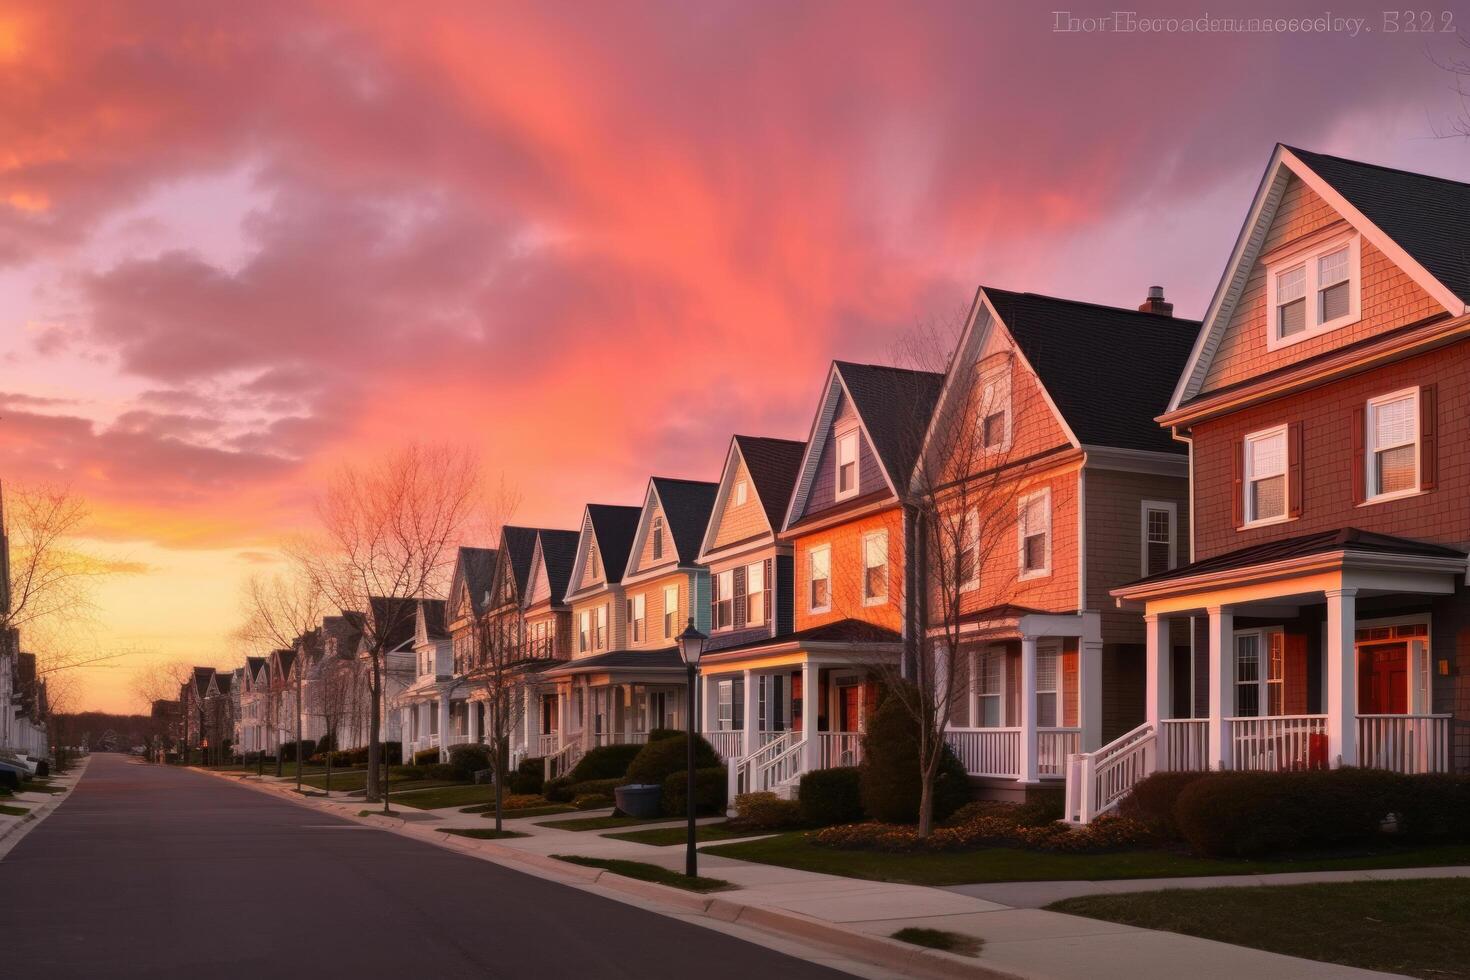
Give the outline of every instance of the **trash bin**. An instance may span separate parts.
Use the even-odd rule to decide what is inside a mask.
[[[630,784],[617,787],[613,790],[618,810],[631,817],[646,818],[658,817],[661,813],[661,801],[662,787],[658,784]]]

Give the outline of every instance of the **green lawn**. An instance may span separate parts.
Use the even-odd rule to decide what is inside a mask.
[[[717,845],[707,852],[755,862],[864,879],[933,885],[1015,881],[1096,880],[1436,866],[1470,864],[1470,845],[1444,845],[1275,860],[1219,860],[1160,850],[1131,851],[1084,855],[997,848],[942,853],[900,854],[821,847],[808,843],[806,832],[794,832],[754,841]]]
[[[736,887],[728,881],[700,876],[690,878],[678,872],[647,863],[613,859],[602,859],[571,855],[552,854],[553,858],[582,866],[600,868],[615,874],[701,893],[726,890]]]
[[[23,783],[20,791],[23,793],[40,793],[53,795],[66,792],[66,787],[51,785],[47,783],[39,783],[33,780],[27,783]]]
[[[1470,978],[1470,879],[1426,879],[1240,888],[1159,891],[1134,894],[1075,898],[1052,904],[1051,910],[1228,942],[1284,954],[1366,969],[1431,978]]]
[[[517,819],[552,815],[573,812],[577,812],[577,808],[569,804],[557,804],[549,803],[543,806],[504,811],[502,815],[504,819]],[[466,813],[478,813],[483,817],[494,819],[494,805],[490,804],[464,808],[459,812]]]
[[[403,783],[401,792],[395,800],[403,806],[426,810],[471,804],[482,804],[489,800],[493,810],[494,787],[490,785],[480,785],[460,783],[439,784],[438,788],[428,789],[429,783]],[[425,787],[420,792],[416,787]]]
[[[662,827],[629,832],[602,835],[612,838],[657,846],[668,846],[681,845],[687,843],[687,827],[682,825],[675,827]],[[758,833],[746,829],[732,828],[728,821],[709,824],[701,824],[696,826],[696,838],[698,842],[718,841],[753,836]]]
[[[519,838],[529,836],[521,832],[503,830],[499,831],[487,828],[474,828],[472,829],[445,829],[443,833],[477,839],[496,839]]]
[[[918,927],[907,927],[894,932],[890,937],[907,943],[973,957],[978,955],[983,945],[983,940],[950,931]]]
[[[538,823],[537,826],[547,827],[576,832],[604,830],[654,823],[666,823],[675,818],[660,817],[656,818],[640,818],[624,816],[602,816],[565,819]]]
[[[22,816],[29,812],[28,808],[16,806],[4,805],[0,805],[0,815],[13,816]]]
[[[403,789],[426,789],[434,787],[468,785],[457,781],[419,779],[395,770],[390,776],[390,790]],[[367,770],[354,770],[346,772],[334,771],[331,777],[331,790],[352,792],[365,790],[367,781]],[[317,789],[325,789],[327,781],[324,774],[303,777],[302,784]],[[294,782],[294,773],[289,778]]]

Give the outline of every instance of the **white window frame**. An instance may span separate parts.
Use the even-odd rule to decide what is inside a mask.
[[[1266,526],[1291,520],[1290,447],[1289,425],[1283,424],[1267,429],[1256,431],[1245,436],[1241,444],[1242,503],[1243,517],[1242,527],[1255,527]],[[1282,440],[1282,458],[1283,501],[1281,514],[1259,519],[1254,514],[1252,483],[1257,478],[1251,471],[1252,454],[1251,447],[1253,443],[1279,436]],[[1265,479],[1277,474],[1269,474]]]
[[[652,560],[659,561],[663,559],[665,550],[665,521],[661,515],[653,517],[650,530]]]
[[[1006,678],[1006,654],[1004,649],[988,648],[977,652],[976,663],[977,674],[976,683],[977,714],[976,723],[978,727],[1006,728],[1005,692]],[[985,725],[985,703],[993,700],[995,708],[995,725]],[[992,676],[995,682],[995,690],[990,690],[985,680],[993,665],[994,671]]]
[[[1283,626],[1234,631],[1231,647],[1231,717],[1245,717],[1264,718],[1285,716],[1284,664],[1285,660],[1285,635]],[[1255,681],[1239,681],[1239,640],[1246,637],[1255,637],[1257,645],[1257,676]],[[1258,712],[1255,716],[1245,716],[1240,713],[1239,689],[1249,685],[1257,686]],[[1282,675],[1272,680],[1271,675],[1271,644],[1273,635],[1278,636],[1282,654]],[[1275,715],[1270,714],[1271,699],[1270,689],[1273,684],[1280,687],[1282,713]]]
[[[832,580],[833,572],[831,558],[831,544],[824,544],[808,550],[807,557],[807,574],[805,578],[807,587],[808,611],[812,613],[821,613],[830,612],[832,607]],[[818,555],[825,555],[826,563],[827,600],[825,604],[818,606],[813,603],[813,585],[815,581],[814,571],[815,561]]]
[[[982,453],[1003,453],[1009,451],[1012,441],[1012,424],[1013,420],[1011,379],[1009,368],[991,368],[981,374],[980,381],[980,399],[976,421],[979,428],[979,442]],[[984,440],[984,423],[988,414],[995,414],[988,409],[1000,403],[1004,416],[1003,434],[1000,443],[995,446],[986,446]]]
[[[854,428],[835,435],[834,456],[834,490],[835,500],[839,501],[851,498],[857,495],[861,484],[860,448],[859,431]],[[847,445],[851,447],[851,461],[853,469],[853,478],[851,487],[845,490],[842,487],[842,470],[844,463],[844,449]]]
[[[604,650],[608,648],[610,638],[608,634],[608,607],[606,603],[595,607],[593,625],[594,630],[593,643],[594,650]]]
[[[1063,690],[1061,649],[1059,645],[1038,645],[1037,652],[1035,706],[1036,727],[1041,728],[1062,728],[1065,714],[1062,699]],[[1052,719],[1050,724],[1043,724],[1041,709],[1043,696],[1050,696],[1052,700]],[[1051,664],[1051,687],[1042,687],[1042,660],[1049,660]]]
[[[1421,492],[1423,474],[1422,449],[1421,388],[1411,387],[1368,399],[1364,414],[1364,463],[1366,470],[1364,477],[1364,505],[1413,496]],[[1414,449],[1414,483],[1406,489],[1389,493],[1380,493],[1377,489],[1376,455],[1380,448],[1374,444],[1375,430],[1375,411],[1379,406],[1401,400],[1409,400],[1413,411],[1412,442]],[[1400,443],[1386,448],[1393,448],[1408,444]]]
[[[733,489],[734,506],[745,506],[748,496],[747,481],[742,479],[736,482]]]
[[[863,601],[863,606],[874,606],[887,604],[889,597],[889,573],[888,534],[886,530],[877,530],[863,534],[860,540],[860,567]],[[881,544],[883,559],[882,563],[883,573],[883,591],[881,595],[869,595],[868,568],[869,555],[868,551],[870,544]]]
[[[1358,321],[1361,317],[1361,236],[1353,232],[1337,236],[1282,257],[1270,263],[1266,271],[1267,329],[1267,348],[1272,351],[1292,345]],[[1319,313],[1320,298],[1319,259],[1344,247],[1348,247],[1349,308],[1346,314],[1328,321],[1321,321]],[[1306,325],[1304,331],[1289,337],[1281,337],[1277,296],[1277,277],[1299,266],[1305,267]]]
[[[1023,581],[1050,576],[1052,570],[1053,525],[1052,516],[1051,488],[1047,487],[1022,496],[1018,502],[1017,530],[1019,579]],[[1042,568],[1028,570],[1026,566],[1026,554],[1025,543],[1028,536],[1027,512],[1032,501],[1040,498],[1045,500],[1045,562]]]
[[[746,602],[746,627],[766,625],[769,611],[766,607],[765,562],[763,560],[751,563],[745,566]],[[757,620],[752,618],[751,613],[752,596],[760,596],[761,619]],[[754,590],[751,586],[753,572],[759,578],[760,588]]]
[[[590,652],[592,648],[592,626],[590,609],[582,609],[578,615],[578,653],[585,653]]]
[[[980,559],[980,526],[978,508],[972,508],[961,517],[961,525],[959,535],[959,547],[961,552],[973,551],[972,574],[966,581],[959,583],[959,591],[963,593],[978,590],[981,578]],[[956,556],[956,573],[960,557]]]
[[[679,587],[675,585],[664,586],[663,592],[664,612],[663,618],[665,639],[672,639],[677,635],[679,615]]]
[[[1150,575],[1149,554],[1150,538],[1149,517],[1150,511],[1168,512],[1168,539],[1169,556],[1166,570],[1173,570],[1178,564],[1177,502],[1169,501],[1143,500],[1141,504],[1140,556],[1141,562],[1140,568],[1142,577]]]
[[[728,568],[713,575],[713,587],[715,591],[715,600],[712,612],[712,628],[716,633],[734,629],[734,568]],[[720,620],[720,609],[727,604],[730,611],[728,621],[722,624]]]
[[[629,598],[629,627],[632,634],[632,642],[641,642],[647,640],[646,619],[646,593],[639,593]]]

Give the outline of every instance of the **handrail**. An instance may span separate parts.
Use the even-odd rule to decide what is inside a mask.
[[[1066,765],[1065,819],[1085,824],[1114,808],[1139,781],[1155,771],[1157,734],[1152,724],[1146,722],[1093,752],[1070,754]]]
[[[543,761],[543,776],[545,781],[550,781],[563,775],[573,767],[580,759],[583,754],[581,736],[577,735],[555,752],[545,757]]]

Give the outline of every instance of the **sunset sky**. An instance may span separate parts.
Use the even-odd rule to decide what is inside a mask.
[[[1470,56],[1454,37],[1382,33],[1378,6],[1364,8],[1372,32],[1327,35],[1058,33],[1045,5],[958,3],[394,3],[0,2],[0,479],[69,481],[92,505],[88,547],[125,564],[100,593],[100,648],[229,665],[242,578],[275,565],[280,537],[311,522],[311,497],[333,466],[415,438],[469,443],[525,497],[517,522],[572,527],[584,502],[637,503],[648,474],[715,479],[731,432],[804,437],[828,359],[886,360],[896,337],[918,321],[955,316],[980,282],[1131,306],[1160,283],[1183,316],[1202,314],[1275,141],[1463,179],[1470,173],[1470,144],[1444,137],[1463,110],[1441,61]],[[137,655],[85,675],[85,704],[124,710]],[[1320,15],[1326,5],[1259,5],[1275,14]]]

